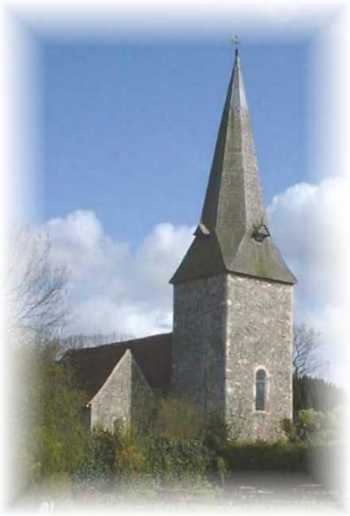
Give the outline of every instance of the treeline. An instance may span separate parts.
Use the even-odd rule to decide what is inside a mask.
[[[316,411],[329,411],[343,404],[348,400],[344,390],[332,383],[320,378],[317,378],[306,375],[299,377],[294,373],[293,380],[293,392],[294,414],[297,414],[299,410],[309,409],[313,409]]]

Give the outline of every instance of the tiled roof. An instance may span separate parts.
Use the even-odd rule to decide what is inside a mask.
[[[171,355],[172,333],[167,333],[136,339],[88,348],[84,348],[73,350],[69,350],[62,359],[62,361],[71,365],[74,371],[79,386],[87,395],[90,399],[97,393],[104,383],[113,369],[124,354],[127,349],[130,349],[136,362],[142,371],[151,388],[167,392],[170,386],[171,372]]]
[[[296,280],[288,268],[273,241],[269,231],[267,218],[263,204],[263,199],[253,137],[238,51],[237,51],[220,126],[200,222],[195,233],[195,238],[191,246],[171,280],[175,284],[228,272],[293,284]]]

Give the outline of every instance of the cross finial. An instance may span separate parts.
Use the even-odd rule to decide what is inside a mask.
[[[235,57],[239,56],[238,55],[238,53],[239,43],[240,43],[238,35],[235,35],[235,36],[231,38],[234,45],[235,51]]]

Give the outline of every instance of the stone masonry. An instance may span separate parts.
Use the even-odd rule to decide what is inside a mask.
[[[139,367],[135,361],[130,350],[127,350],[110,375],[102,387],[89,403],[90,409],[90,420],[91,428],[98,426],[110,431],[114,430],[116,424],[120,424],[126,426],[131,424],[137,427],[143,425],[152,409],[153,399],[153,393]]]
[[[292,286],[230,274],[226,274],[175,286],[174,311],[173,388],[176,395],[191,402],[206,414],[215,413],[224,418],[235,433],[239,432],[240,436],[249,439],[271,439],[281,435],[279,423],[282,418],[292,417],[292,375],[291,371],[292,351]],[[255,376],[258,368],[264,368],[267,374],[266,395],[266,411],[255,411]]]
[[[244,438],[253,438],[269,439],[281,436],[280,422],[282,418],[292,418],[292,317],[293,289],[291,285],[232,275],[227,275],[226,322],[226,352],[225,385],[225,402],[226,420],[239,428]],[[256,411],[255,406],[255,387],[256,371],[260,368],[264,369],[267,375],[266,392],[266,407],[264,411]]]
[[[225,388],[223,380],[225,373],[225,336],[226,314],[225,300],[226,284],[226,276],[222,275],[175,286],[174,294],[173,362],[173,387],[174,393],[177,397],[189,400],[205,412],[214,410],[224,416],[225,398]]]

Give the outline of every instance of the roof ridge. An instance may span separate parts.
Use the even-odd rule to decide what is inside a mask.
[[[106,344],[102,344],[100,345],[83,347],[75,349],[69,349],[63,356],[69,353],[74,353],[84,351],[92,351],[98,349],[100,350],[112,347],[115,347],[123,345],[134,344],[139,341],[143,341],[156,338],[166,337],[170,337],[173,332],[169,332],[165,333],[148,335],[144,337],[138,337],[133,339],[129,339],[124,341],[119,341]]]

